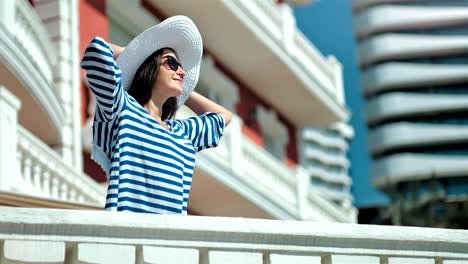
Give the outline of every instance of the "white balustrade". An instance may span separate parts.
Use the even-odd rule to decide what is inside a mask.
[[[18,131],[17,156],[20,169],[19,181],[17,186],[13,186],[12,190],[17,192],[35,195],[40,197],[76,203],[83,203],[96,206],[103,206],[105,198],[105,189],[95,182],[89,177],[76,170],[64,162],[60,156],[28,131],[18,125]]]
[[[263,264],[277,264],[286,263],[295,264],[390,263],[468,264],[468,231],[450,229],[323,223],[302,221],[288,221],[216,217],[160,215],[99,211],[43,209],[0,207],[0,263],[152,263],[167,264],[171,263],[194,264],[242,263]]]
[[[0,85],[0,183],[0,191],[25,195],[29,196],[75,203],[79,203],[94,206],[102,206],[105,198],[105,192],[104,188],[87,176],[76,170],[64,162],[62,158],[48,146],[39,139],[18,124],[17,114],[20,107],[20,101],[6,88]]]
[[[244,135],[241,131],[243,125],[242,121],[235,113],[218,147],[210,150],[201,152],[198,158],[207,161],[212,162],[230,172],[232,177],[242,182],[270,201],[275,206],[288,214],[292,219],[304,219],[309,216],[307,213],[314,209],[321,210],[319,214],[330,215],[326,219],[342,222],[355,222],[355,212],[338,212],[345,209],[335,204],[331,200],[316,194],[309,194],[315,191],[309,187],[311,174],[301,167],[288,168],[284,162],[279,160],[260,146]],[[177,114],[179,118],[187,118],[194,115],[188,108],[182,107]],[[216,172],[212,175],[216,178]]]
[[[284,48],[296,65],[300,65],[301,75],[311,80],[325,91],[333,98],[337,98],[343,104],[343,91],[341,75],[341,66],[335,58],[326,59],[304,35],[297,29],[293,13],[288,4],[279,4],[272,1],[258,0],[246,1],[236,0],[231,3],[236,6],[249,15],[249,18],[278,45]]]
[[[44,26],[41,20],[29,3],[25,0],[16,0],[14,1],[1,1],[3,2],[0,6],[3,9],[4,15],[0,17],[0,21],[14,38],[28,57],[31,62],[33,62],[34,66],[41,74],[47,83],[51,84],[53,79],[52,68],[55,63],[57,58],[55,53],[53,50],[53,46],[49,39],[49,35]]]
[[[250,180],[254,186],[259,186],[258,188],[265,192],[282,207],[289,210],[297,206],[295,191],[296,189],[296,177],[293,171],[286,167],[283,161],[279,160],[253,142],[249,139],[245,138],[242,145],[242,160],[246,178]]]

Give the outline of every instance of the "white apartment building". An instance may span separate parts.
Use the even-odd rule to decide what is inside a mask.
[[[366,99],[366,114],[369,131],[369,151],[373,159],[372,172],[374,185],[391,196],[394,222],[412,225],[440,226],[466,228],[466,218],[468,214],[468,139],[467,135],[468,127],[468,36],[468,2],[463,0],[420,1],[412,0],[358,0],[353,2],[355,21],[355,32],[358,43],[358,52],[362,74],[361,81],[363,95]]]

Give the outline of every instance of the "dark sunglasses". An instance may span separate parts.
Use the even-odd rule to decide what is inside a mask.
[[[162,57],[168,59],[162,64],[167,64],[171,70],[176,71],[177,71],[179,67],[182,69],[183,69],[182,65],[172,56],[164,56],[166,57]]]

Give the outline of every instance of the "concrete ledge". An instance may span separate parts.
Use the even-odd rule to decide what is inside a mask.
[[[116,246],[122,246],[126,250],[136,252],[136,261],[142,261],[141,256],[148,254],[147,263],[154,263],[153,259],[160,260],[173,257],[175,251],[168,248],[177,248],[187,259],[185,263],[197,263],[197,258],[201,264],[216,263],[222,258],[242,259],[242,263],[271,263],[290,255],[291,264],[294,258],[315,260],[315,256],[320,256],[322,263],[340,263],[341,259],[363,263],[372,263],[376,260],[401,263],[400,259],[422,260],[422,263],[444,260],[468,261],[468,230],[453,230],[447,229],[327,223],[215,217],[152,215],[121,212],[85,211],[0,207],[0,243],[10,240],[28,240],[58,242],[65,242],[67,248],[80,247],[81,244],[98,244],[108,252],[117,251]],[[91,256],[98,258],[97,253],[90,252]]]

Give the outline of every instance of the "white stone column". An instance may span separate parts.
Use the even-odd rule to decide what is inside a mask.
[[[330,256],[325,256],[323,261],[322,262],[322,263],[329,264],[377,264],[381,263],[379,257],[377,256],[359,256],[353,255],[328,255]]]
[[[247,252],[225,251],[221,251],[213,250],[208,253],[208,264],[236,264],[240,263],[245,264],[263,264],[263,258],[261,253],[253,252]]]
[[[15,181],[20,175],[19,164],[17,160],[17,146],[18,136],[17,132],[18,120],[18,110],[20,109],[21,103],[18,98],[3,86],[0,86],[0,189],[3,190],[10,191],[15,185]]]
[[[170,264],[174,263],[183,264],[199,264],[199,253],[198,249],[192,248],[163,247],[147,246],[143,246],[138,248],[137,249],[137,263],[147,263]]]
[[[65,259],[65,243],[60,241],[39,241],[17,240],[5,240],[3,247],[3,254],[0,258],[0,263],[10,264],[19,263],[64,263]]]
[[[308,193],[310,186],[310,180],[309,173],[303,168],[299,166],[296,169],[296,190],[298,210],[301,219],[305,219],[308,205]]]
[[[134,246],[129,245],[125,245],[94,243],[80,243],[73,247],[70,251],[70,258],[68,263],[76,264],[87,263],[104,263],[127,264],[132,264],[136,263],[136,250]]]
[[[242,159],[243,159],[242,151],[243,137],[241,129],[242,127],[242,123],[241,119],[237,116],[233,114],[231,121],[229,125],[229,135],[228,142],[229,147],[230,159],[232,170],[237,174],[241,175],[244,173],[244,169],[242,165],[243,163]]]
[[[80,109],[79,52],[79,31],[77,18],[78,16],[78,4],[77,0],[62,1],[60,0],[53,0],[49,1],[39,1],[35,7],[37,12],[43,21],[57,52],[58,58],[57,62],[54,68],[54,85],[60,101],[65,113],[65,125],[61,131],[61,144],[56,149],[61,155],[66,162],[79,170],[82,170],[82,157]]]
[[[388,264],[435,264],[435,259],[431,258],[425,258],[405,257],[389,257],[388,260]]]
[[[321,264],[321,256],[317,254],[318,255],[301,255],[289,254],[285,253],[279,254],[274,253],[269,255],[270,264],[305,264],[303,263],[312,264]]]

